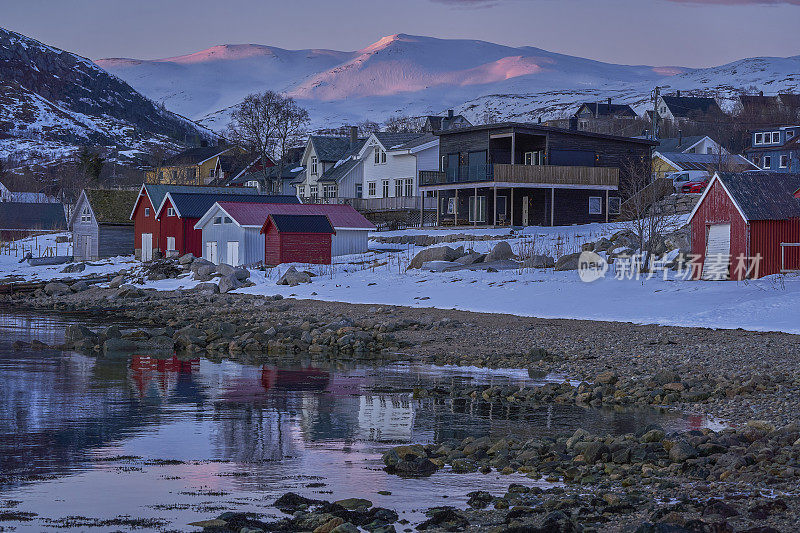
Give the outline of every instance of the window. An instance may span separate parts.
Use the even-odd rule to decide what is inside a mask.
[[[215,176],[215,168],[210,168],[208,174],[208,175],[210,178],[214,178]]]
[[[786,155],[781,155],[780,158],[780,168],[787,168],[788,166],[788,156]]]
[[[192,168],[191,168],[187,170],[187,177],[192,180],[194,180],[196,177],[196,170],[198,169]]]
[[[395,197],[399,197],[403,196],[403,188],[404,180],[402,179],[395,179]]]
[[[323,193],[325,198],[335,198],[337,195],[337,188],[335,184],[333,185],[325,185],[323,188]]]
[[[246,187],[254,188],[258,188],[258,181],[256,180],[247,180],[245,184]]]
[[[318,165],[317,157],[311,157],[310,167],[311,171],[311,175],[317,175],[318,170],[317,163]]]
[[[621,197],[610,196],[608,199],[608,213],[611,215],[619,215],[621,212]]]
[[[311,185],[310,188],[310,197],[316,199],[318,196],[318,187],[315,185]]]
[[[763,136],[765,136],[761,133],[756,133],[755,135],[755,139],[754,144],[759,145],[759,144],[763,144]]]
[[[166,240],[167,253],[168,252],[172,252],[176,251],[175,238],[174,236],[170,237],[169,235]]]
[[[355,187],[355,197],[358,198],[362,198],[363,196],[363,185],[361,184],[356,184]]]
[[[447,199],[447,214],[451,215],[455,215],[456,203],[456,199],[455,197],[451,197]]]
[[[602,197],[588,197],[588,207],[590,215],[598,215],[602,214]]]
[[[469,196],[469,222],[485,222],[486,218],[486,196]]]
[[[390,184],[389,180],[382,180],[382,195],[385,199],[389,197],[390,187],[389,183]]]
[[[214,217],[213,223],[214,225],[218,225],[222,224],[222,217]]]
[[[380,148],[376,146],[374,149],[374,164],[379,165],[377,164],[381,164],[381,152]],[[384,157],[385,159],[385,155],[384,153]]]
[[[386,152],[382,151],[381,152],[381,163],[386,163],[387,159]]]
[[[763,163],[763,168],[766,169],[770,169],[771,167],[771,156],[764,156]]]
[[[297,195],[300,197],[305,197],[305,186],[298,186],[297,189]]]
[[[772,143],[780,143],[780,132],[773,132],[772,135]]]
[[[524,165],[542,165],[543,163],[544,155],[543,151],[534,151],[532,152],[526,152],[524,155]]]
[[[146,207],[144,210],[144,215],[145,217],[149,217],[150,212],[150,208]]]
[[[90,222],[91,220],[91,215],[88,207],[85,207],[82,212],[81,215],[81,222]],[[147,212],[147,207],[145,211]]]
[[[589,121],[587,120],[579,120],[578,125],[578,129],[581,130],[588,130],[589,128]]]
[[[223,220],[223,223],[226,224],[230,224],[232,223],[232,219],[229,217],[225,216]]]
[[[368,182],[368,195],[371,196],[376,196],[376,182]]]
[[[794,137],[794,130],[786,130],[785,134],[786,138],[787,141],[792,138]]]
[[[405,178],[404,194],[405,196],[410,197],[414,195],[413,178],[407,178],[406,180]]]
[[[706,149],[706,153],[709,154],[713,154],[713,148],[709,147]]]
[[[175,213],[174,208],[171,207],[167,209],[167,216],[170,217],[175,216]]]

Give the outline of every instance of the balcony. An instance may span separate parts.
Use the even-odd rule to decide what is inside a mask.
[[[497,183],[539,186],[547,186],[618,187],[619,179],[619,169],[611,167],[536,165],[487,164],[474,166],[464,166],[449,168],[444,171],[420,171],[420,186],[436,186],[458,184],[486,183],[487,187]]]

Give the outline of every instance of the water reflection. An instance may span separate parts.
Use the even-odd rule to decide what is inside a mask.
[[[169,506],[170,519],[185,520],[208,517],[208,510],[190,506],[192,490],[219,490],[223,505],[265,510],[265,491],[305,490],[303,483],[316,476],[324,477],[338,497],[359,495],[370,497],[381,487],[389,488],[401,501],[415,501],[419,491],[442,490],[444,485],[460,492],[509,484],[507,480],[440,474],[426,481],[393,479],[379,471],[379,455],[390,443],[431,442],[468,436],[557,433],[581,428],[625,434],[654,421],[675,429],[703,421],[660,415],[647,411],[620,412],[553,405],[524,410],[499,410],[485,403],[428,398],[415,401],[411,392],[414,387],[429,389],[465,382],[486,385],[530,385],[536,383],[523,372],[396,365],[380,367],[300,365],[259,366],[135,354],[126,359],[108,359],[55,350],[37,350],[12,344],[17,340],[61,341],[64,324],[50,318],[0,317],[0,499],[21,486],[14,496],[31,505],[31,511],[58,513],[61,498],[74,514],[94,512],[99,515],[134,513],[165,516],[159,505],[188,497],[184,512]],[[141,456],[130,468],[113,456]],[[55,476],[61,486],[51,486],[39,476]],[[122,483],[126,489],[126,499],[112,497]],[[87,499],[76,501],[63,495],[75,493]],[[244,475],[218,477],[231,469]],[[227,501],[223,491],[234,491]]]

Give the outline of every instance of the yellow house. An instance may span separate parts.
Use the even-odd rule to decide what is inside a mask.
[[[220,158],[225,154],[240,150],[233,146],[227,145],[225,146],[204,146],[192,148],[168,158],[160,165],[152,168],[145,172],[147,183],[153,183],[188,185],[206,185],[221,177],[221,169]]]

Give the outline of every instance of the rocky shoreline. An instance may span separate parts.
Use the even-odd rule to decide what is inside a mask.
[[[79,290],[2,296],[1,304],[14,309],[70,313],[137,326],[92,329],[77,325],[68,328],[66,347],[105,356],[133,350],[263,363],[302,357],[380,362],[399,360],[495,367],[527,368],[532,375],[561,374],[582,382],[552,383],[539,387],[473,387],[463,385],[413,392],[415,396],[439,396],[454,402],[476,402],[507,411],[556,403],[615,408],[650,406],[710,414],[733,423],[735,427],[716,432],[707,429],[671,434],[658,427],[644,428],[633,436],[592,435],[584,431],[552,438],[527,440],[515,436],[401,447],[386,453],[387,475],[429,475],[444,467],[455,472],[514,472],[565,485],[544,491],[512,486],[503,498],[475,492],[468,510],[432,509],[423,529],[438,531],[791,531],[799,513],[796,489],[800,475],[800,347],[796,335],[533,318],[442,310],[363,305],[213,293],[206,290],[159,292],[122,285],[115,288],[86,287]],[[228,521],[229,513],[204,526],[217,531],[355,531],[354,526],[373,531],[392,531],[390,511],[363,509],[364,516],[346,515],[332,502],[306,502],[280,525],[261,523],[251,516]],[[383,522],[365,521],[383,512]]]

